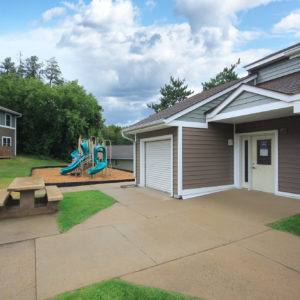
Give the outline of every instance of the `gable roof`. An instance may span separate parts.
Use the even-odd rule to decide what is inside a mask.
[[[177,103],[170,107],[152,115],[124,129],[124,131],[128,131],[144,126],[161,121],[165,120],[203,101],[210,97],[211,97],[229,89],[236,86],[237,87],[245,81],[250,80],[253,76],[253,74],[241,78],[216,87],[209,90],[204,91],[188,98],[181,102]]]
[[[247,70],[251,70],[254,69],[259,66],[273,62],[276,60],[282,59],[284,57],[288,56],[292,54],[293,50],[297,51],[297,54],[300,50],[300,43],[296,43],[298,44],[295,44],[286,48],[280,50],[262,58],[251,63],[243,67]]]
[[[19,116],[20,116],[21,118],[22,114],[7,108],[3,106],[0,106],[0,111],[3,111],[14,115]]]

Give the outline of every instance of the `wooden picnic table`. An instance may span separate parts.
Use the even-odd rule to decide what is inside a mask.
[[[20,192],[20,210],[30,210],[34,208],[35,206],[35,192],[36,190],[40,190],[45,188],[45,185],[43,177],[17,177],[12,181],[7,190],[9,192]]]

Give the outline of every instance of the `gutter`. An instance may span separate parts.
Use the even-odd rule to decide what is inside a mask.
[[[159,124],[164,124],[166,123],[165,119],[159,119],[161,120],[154,121],[149,123],[143,124],[139,126],[133,127],[129,127],[125,129],[124,128],[124,132],[133,132],[137,130],[142,130],[140,129],[147,128],[152,126],[161,125]],[[123,135],[123,130],[122,132],[122,137]],[[126,137],[124,136],[124,138],[128,138]]]
[[[136,141],[126,136],[125,135],[122,129],[121,133],[123,138],[124,138],[130,141],[134,144],[135,142]]]
[[[126,136],[125,135],[122,129],[121,133],[123,138],[124,138],[132,142],[133,144],[133,162],[134,160],[133,168],[133,172],[135,179],[135,184],[136,182],[136,134],[135,136],[135,140],[132,139]]]

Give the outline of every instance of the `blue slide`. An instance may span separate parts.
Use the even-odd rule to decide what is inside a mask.
[[[71,155],[73,159],[71,163],[68,167],[64,168],[60,171],[60,174],[64,175],[72,171],[77,168],[82,161],[88,156],[89,152],[89,147],[87,142],[85,142],[80,145],[83,152],[82,156],[77,150],[76,150],[71,153]]]
[[[106,149],[104,146],[99,145],[94,148],[94,160],[95,164],[96,164],[94,168],[91,168],[88,172],[89,175],[92,175],[97,173],[101,171],[107,166]],[[103,155],[103,162],[99,162],[97,158],[97,152],[101,152]]]

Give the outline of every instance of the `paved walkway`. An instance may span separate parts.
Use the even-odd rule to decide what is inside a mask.
[[[117,277],[132,282],[161,288],[207,299],[299,299],[300,291],[300,237],[267,228],[264,224],[300,212],[300,201],[258,192],[235,190],[228,191],[183,201],[169,198],[166,194],[154,191],[137,188],[120,189],[120,184],[108,184],[62,189],[65,191],[91,189],[98,189],[116,198],[118,203],[92,217],[63,234],[58,233],[55,215],[40,216],[0,221],[0,283],[1,299],[44,299],[68,290],[72,290],[95,282]]]

